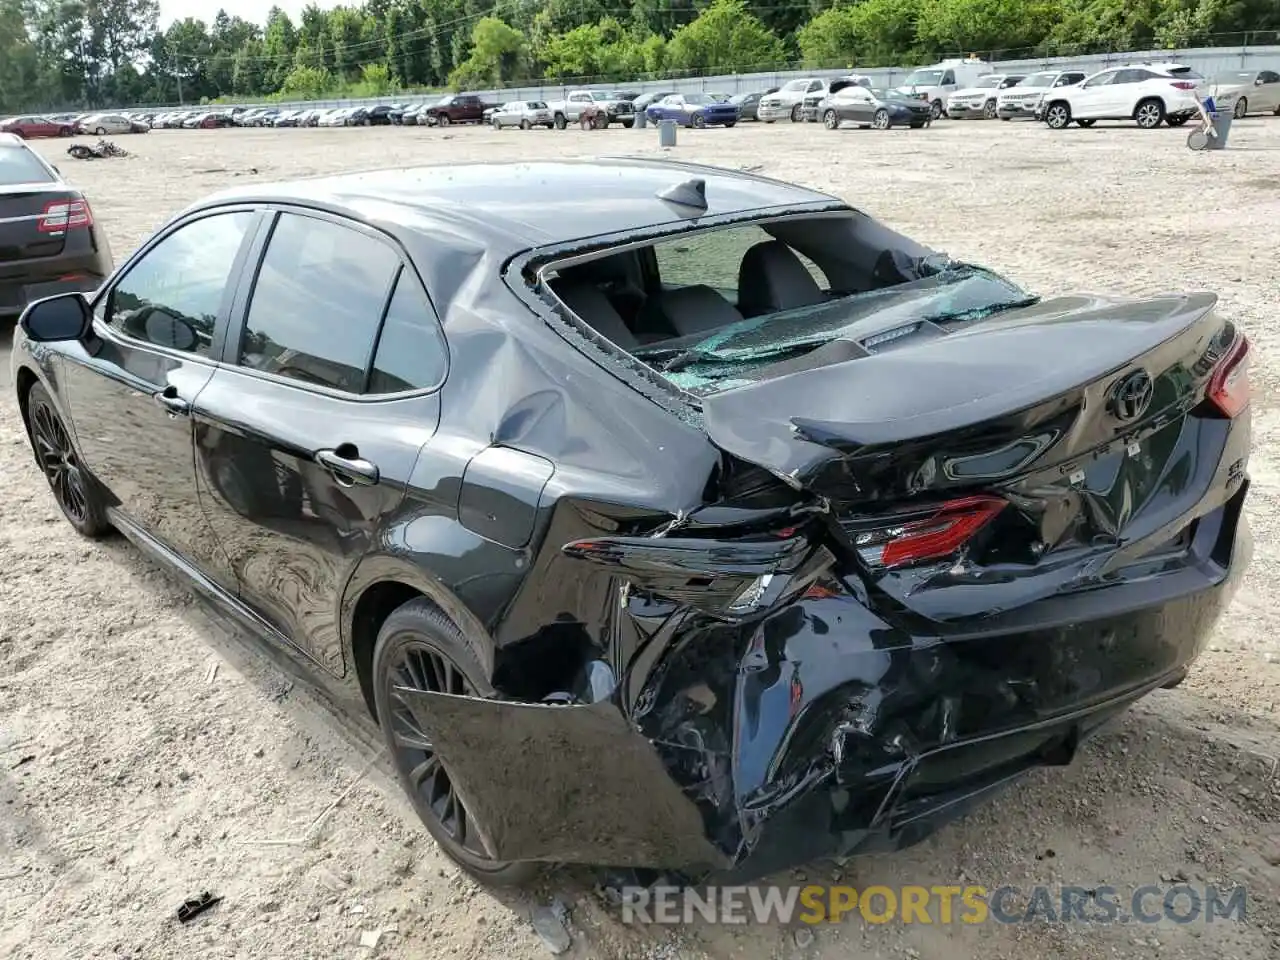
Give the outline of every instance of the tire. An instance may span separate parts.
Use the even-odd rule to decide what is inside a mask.
[[[942,102],[939,100],[934,100],[931,105],[931,120],[938,120],[945,117],[945,113]]]
[[[887,110],[880,108],[874,113],[872,121],[872,127],[877,130],[887,130],[891,128],[891,121]]]
[[[531,123],[527,119],[523,119],[520,124],[520,129],[526,131],[531,129],[532,127]]]
[[[627,129],[632,129],[635,123],[634,118],[630,120],[622,120],[621,122],[623,127]]]
[[[1240,97],[1237,101],[1233,110],[1233,117],[1237,119],[1245,118],[1248,111],[1248,102],[1246,97]]]
[[[1165,121],[1168,126],[1173,127],[1180,127],[1185,125],[1191,118],[1189,115],[1181,115],[1179,116],[1167,116]]]
[[[62,138],[67,138],[72,136],[73,132],[71,128],[63,126],[59,130],[59,136]]]
[[[1096,122],[1096,119],[1079,119],[1075,121],[1081,128],[1089,128],[1094,126]]]
[[[469,844],[465,827],[468,816],[464,805],[459,812],[446,769],[437,763],[432,767],[429,742],[418,738],[428,749],[417,748],[405,743],[410,730],[422,734],[392,691],[393,684],[407,682],[420,689],[439,690],[491,698],[495,693],[470,646],[456,625],[426,599],[420,597],[401,606],[386,619],[379,632],[373,656],[371,673],[378,721],[402,787],[423,823],[443,852],[479,881],[492,886],[518,886],[529,882],[539,873],[540,864],[530,862],[502,862],[489,860],[478,843]]]
[[[738,121],[726,121],[723,125],[726,129],[734,127]]]
[[[607,114],[603,113],[598,113],[594,121],[594,127],[597,129],[603,130],[608,128],[611,121]]]
[[[790,115],[790,119],[792,123],[797,123],[802,121],[802,107],[800,103],[793,106]]]
[[[1062,101],[1056,101],[1046,108],[1044,114],[1044,121],[1050,129],[1059,130],[1064,129],[1072,122],[1070,105]]]
[[[1206,149],[1209,141],[1209,137],[1203,130],[1197,129],[1188,134],[1187,141],[1188,148],[1194,151],[1200,151]]]
[[[1139,102],[1134,111],[1134,118],[1137,125],[1143,129],[1157,129],[1165,119],[1165,109],[1162,100],[1151,98]]]
[[[69,434],[49,394],[42,384],[34,383],[27,395],[27,421],[35,457],[64,516],[77,532],[89,539],[99,538],[112,531],[99,492],[91,475],[81,466],[78,453],[70,441]]]
[[[555,129],[562,130],[567,129],[567,121],[564,115],[560,113],[555,114],[553,122]]]
[[[1001,116],[998,118],[1002,121],[1007,122],[1011,122],[1012,118],[1013,117]]]
[[[502,128],[500,122],[495,118],[490,121],[492,127],[496,130],[501,130]]]
[[[993,99],[988,101],[984,104],[983,111],[983,115],[984,119],[994,119],[997,115],[997,101]]]
[[[93,131],[95,136],[102,137],[106,135],[106,131],[104,127],[100,126]]]
[[[448,115],[441,113],[437,119],[437,125],[442,127],[451,125],[451,120]]]
[[[706,124],[705,118],[702,114],[696,113],[690,118],[690,125],[695,128],[700,129],[705,128]]]
[[[775,121],[771,119],[762,121],[766,124],[773,124]]]

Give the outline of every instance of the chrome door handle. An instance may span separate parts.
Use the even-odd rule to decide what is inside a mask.
[[[190,415],[190,403],[179,395],[175,387],[169,386],[154,395],[154,400],[167,411],[171,417]]]
[[[316,462],[330,472],[341,482],[345,480],[347,484],[372,485],[379,483],[380,474],[379,468],[371,462],[359,457],[358,452],[352,451],[352,456],[344,456],[334,449],[319,450],[315,455]]]

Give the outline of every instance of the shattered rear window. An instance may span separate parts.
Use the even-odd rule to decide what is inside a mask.
[[[632,352],[679,388],[699,397],[750,384],[768,373],[771,365],[799,356],[854,332],[854,328],[874,327],[877,333],[855,338],[871,344],[877,337],[908,336],[922,325],[973,321],[1006,309],[1034,304],[1038,298],[988,269],[938,258],[920,265],[921,278],[881,289],[849,295],[806,307],[745,319],[697,340],[671,341]]]
[[[967,323],[1010,308],[1035,304],[1039,298],[989,269],[957,261],[915,241],[854,209],[810,216],[783,214],[655,235],[647,244],[600,248],[589,258],[556,265],[540,275],[545,293],[559,303],[563,314],[592,331],[600,360],[620,360],[652,387],[679,390],[696,410],[699,398],[757,382],[848,361],[855,376],[857,359],[952,333]]]

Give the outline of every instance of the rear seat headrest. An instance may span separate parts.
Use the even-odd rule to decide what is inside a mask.
[[[707,285],[692,285],[666,291],[654,299],[651,305],[679,336],[683,337],[719,329],[742,320],[743,316],[725,297]]]

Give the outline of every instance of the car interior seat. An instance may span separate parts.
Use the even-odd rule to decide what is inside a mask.
[[[553,289],[562,302],[576,315],[594,330],[624,350],[632,350],[639,346],[639,341],[602,290],[593,284],[583,282],[563,283],[553,283]]]
[[[756,244],[747,250],[740,264],[738,279],[738,309],[747,318],[820,303],[826,299],[826,295],[796,254],[784,242],[773,240]]]
[[[742,320],[743,316],[726,298],[708,285],[691,285],[666,290],[650,298],[646,304],[641,322],[645,329],[653,330],[665,327],[680,337],[712,332]]]

